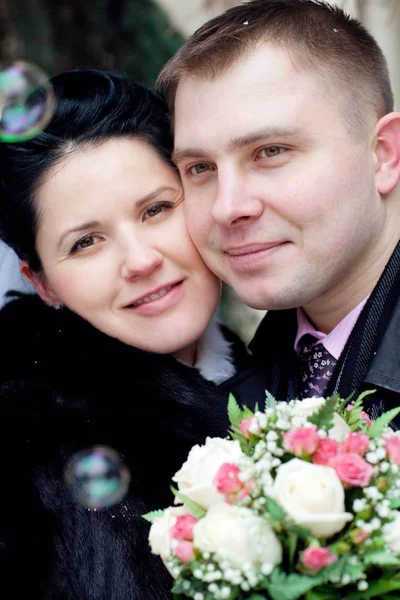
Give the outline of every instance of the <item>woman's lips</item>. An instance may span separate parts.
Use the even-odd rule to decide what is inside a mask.
[[[157,292],[146,297],[146,300],[141,300],[137,303],[126,306],[125,309],[140,315],[153,315],[165,311],[176,303],[180,298],[183,292],[183,286],[184,280],[161,289]],[[155,298],[150,298],[156,294],[159,296]],[[158,295],[161,290],[162,296]],[[148,297],[150,300],[146,301]]]

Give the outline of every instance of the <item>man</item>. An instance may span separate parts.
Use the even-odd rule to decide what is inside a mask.
[[[231,9],[203,26],[187,41],[161,73],[159,82],[171,107],[175,134],[175,161],[183,179],[188,227],[194,241],[209,267],[235,289],[244,302],[256,308],[269,310],[250,347],[263,363],[269,390],[280,398],[304,397],[338,392],[344,397],[364,389],[378,389],[373,399],[365,401],[374,417],[382,410],[398,405],[400,390],[400,196],[400,115],[393,112],[393,99],[385,59],[373,38],[357,21],[325,3],[311,0],[255,0]]]

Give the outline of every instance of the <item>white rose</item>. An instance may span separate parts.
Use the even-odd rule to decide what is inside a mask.
[[[254,565],[260,565],[267,563],[273,566],[280,564],[282,560],[282,547],[277,537],[268,523],[249,509],[226,504],[213,505],[208,511],[205,517],[194,526],[194,546],[204,552],[216,552],[235,567],[241,567],[245,562]]]
[[[384,525],[383,530],[383,536],[386,543],[389,549],[395,554],[400,555],[400,512],[396,510],[396,515],[394,521],[391,522]]]
[[[326,399],[319,397],[312,397],[294,401],[291,412],[291,429],[303,426],[307,424],[308,418],[318,411],[325,403]],[[333,427],[328,432],[328,437],[337,441],[340,442],[344,441],[347,437],[351,430],[347,423],[336,413],[333,414]]]
[[[309,529],[314,536],[318,538],[329,537],[342,530],[346,523],[353,518],[352,514],[345,512],[345,496],[343,486],[334,469],[330,467],[315,465],[296,458],[278,467],[276,478],[269,492],[270,496],[275,499],[295,522]]]
[[[328,431],[328,437],[339,442],[343,442],[351,431],[350,427],[342,417],[336,413],[334,413],[333,418],[333,426]]]
[[[295,400],[291,408],[291,428],[297,428],[303,426],[307,423],[308,418],[315,413],[325,404],[326,400],[321,397],[313,397],[309,398],[305,398],[302,400]]]
[[[178,485],[179,490],[199,505],[205,508],[217,503],[224,502],[224,496],[218,492],[213,482],[213,478],[224,463],[232,463],[236,464],[244,456],[242,452],[238,441],[225,440],[220,438],[207,438],[204,446],[196,445],[191,449],[187,459],[180,470],[174,475],[173,479]]]
[[[151,547],[152,553],[160,556],[164,562],[168,559],[172,551],[174,541],[171,537],[170,532],[171,527],[174,525],[177,518],[186,514],[189,512],[187,508],[183,506],[179,506],[177,507],[170,507],[165,510],[162,516],[156,519],[151,526],[148,539]]]

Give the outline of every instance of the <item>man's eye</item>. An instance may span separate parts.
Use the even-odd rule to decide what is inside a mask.
[[[211,170],[211,165],[210,165],[206,163],[197,163],[197,164],[190,167],[188,171],[190,175],[199,175],[209,170]]]
[[[286,150],[285,149],[279,146],[272,146],[261,149],[257,155],[261,158],[271,158],[276,156],[284,152]]]

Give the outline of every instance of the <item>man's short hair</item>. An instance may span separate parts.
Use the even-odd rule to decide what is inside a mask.
[[[339,102],[341,112],[357,137],[361,135],[372,115],[378,119],[393,110],[393,97],[386,60],[376,41],[361,23],[348,15],[344,11],[321,0],[252,0],[228,10],[221,15],[209,21],[192,35],[165,66],[158,78],[158,85],[164,94],[173,117],[176,92],[182,78],[192,76],[213,80],[230,68],[236,61],[263,43],[272,43],[278,48],[284,49],[307,70],[316,72],[326,82],[332,98]]]

